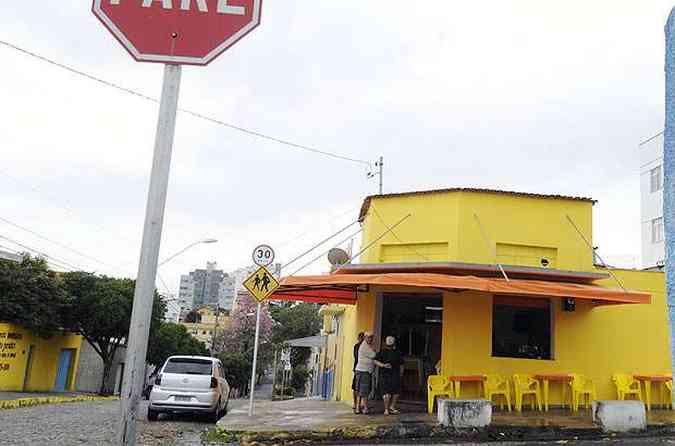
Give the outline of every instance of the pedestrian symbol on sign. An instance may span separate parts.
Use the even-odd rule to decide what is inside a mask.
[[[243,284],[245,287],[258,302],[262,302],[273,294],[280,285],[273,275],[264,267],[261,267],[246,280]]]

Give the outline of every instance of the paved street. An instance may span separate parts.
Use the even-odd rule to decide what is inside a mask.
[[[10,446],[26,446],[41,445],[50,446],[93,445],[109,445],[113,442],[119,402],[80,403],[56,405],[47,405],[4,411],[0,412],[0,444]],[[145,419],[145,410],[147,402],[143,402],[143,418],[139,424],[139,445],[148,446],[201,446],[201,434],[214,426],[205,422],[196,417],[162,417],[158,423],[148,423]],[[482,443],[480,445],[516,446],[523,445],[553,445],[560,444],[586,446],[615,445],[637,446],[656,445],[675,445],[675,438],[643,438],[630,440],[620,440],[533,442]],[[428,443],[417,441],[411,442],[390,443],[391,445],[424,444],[444,445],[449,444],[465,446],[476,445],[480,443],[466,443],[446,442]],[[244,409],[245,401],[232,401],[231,406],[235,419],[237,412]]]
[[[118,413],[119,401],[111,402],[80,403],[53,405],[46,405],[2,411],[0,415],[0,443],[4,446],[42,445],[47,446],[94,445],[106,445],[113,444]],[[139,445],[150,446],[168,445],[201,446],[200,435],[214,425],[193,417],[162,417],[159,422],[148,423],[145,417],[147,402],[143,401],[143,419],[138,425]]]

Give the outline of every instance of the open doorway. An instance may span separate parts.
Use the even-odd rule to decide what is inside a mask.
[[[426,384],[428,376],[436,373],[436,367],[440,363],[442,343],[443,298],[441,294],[419,294],[387,293],[382,296],[382,309],[381,340],[393,335],[397,340],[398,347],[404,359],[404,370],[402,380],[402,389],[401,400],[413,402],[426,402]]]

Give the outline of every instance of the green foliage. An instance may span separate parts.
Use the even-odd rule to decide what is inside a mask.
[[[297,366],[292,369],[291,384],[294,389],[299,393],[303,394],[305,390],[305,385],[310,376],[310,372],[308,370],[305,366]]]
[[[92,346],[102,359],[104,364],[104,370],[101,388],[101,394],[111,393],[105,386],[117,349],[127,338],[129,329],[134,295],[135,282],[130,279],[119,279],[94,275],[82,272],[71,272],[63,275],[63,287],[67,296],[67,302],[63,309],[62,320],[65,327],[82,335]],[[164,317],[166,310],[166,305],[155,292],[150,330],[151,338],[159,327]]]
[[[271,306],[270,311],[275,323],[272,332],[272,342],[279,346],[290,340],[318,335],[322,327],[322,319],[319,314],[319,305],[306,302],[295,303],[291,302],[285,302]],[[305,364],[311,353],[310,349],[304,348],[293,348],[291,356],[291,363],[294,368]]]
[[[279,345],[288,340],[318,335],[322,327],[322,320],[318,312],[320,307],[316,304],[305,302],[297,303],[286,302],[270,307],[272,317],[276,323],[273,329],[272,338],[272,342]]]
[[[41,337],[47,338],[61,328],[60,317],[65,301],[65,295],[59,284],[56,274],[49,270],[46,261],[40,258],[25,255],[20,263],[7,260],[0,260],[0,296],[2,296],[2,303],[0,307],[0,321],[13,323],[27,329]]]
[[[149,342],[147,358],[147,362],[155,366],[155,371],[162,366],[168,357],[176,355],[204,356],[208,356],[209,353],[204,343],[192,337],[187,330],[185,326],[173,323],[160,322],[158,329],[152,335]]]
[[[231,388],[240,390],[242,393],[247,390],[250,382],[252,363],[252,356],[240,352],[230,353],[222,352],[218,356],[222,363],[228,383]]]

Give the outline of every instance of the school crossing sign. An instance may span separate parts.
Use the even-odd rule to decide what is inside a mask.
[[[244,286],[251,294],[255,298],[257,302],[261,303],[268,298],[281,286],[274,276],[266,267],[262,266],[247,279],[243,284]]]

